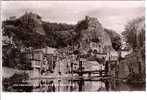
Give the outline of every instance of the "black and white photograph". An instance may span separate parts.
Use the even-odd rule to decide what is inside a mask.
[[[145,0],[126,1],[113,1],[109,0],[99,1],[34,1],[13,1],[9,0],[7,1],[1,1],[2,43],[2,92],[103,92],[136,91],[146,91],[146,87],[145,46]]]

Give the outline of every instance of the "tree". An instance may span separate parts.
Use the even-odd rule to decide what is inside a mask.
[[[117,51],[119,51],[121,48],[121,38],[119,37],[116,37],[112,38],[111,42],[112,40],[112,47]]]
[[[104,31],[110,36],[112,44],[113,49],[116,49],[114,50],[119,51],[121,49],[122,45],[121,40],[121,36],[117,33],[114,31],[110,29],[106,29],[105,27]]]
[[[129,46],[134,50],[141,47],[142,46],[143,46],[145,39],[145,26],[144,19],[145,21],[144,17],[140,17],[142,18],[137,18],[127,23],[127,25],[125,27],[125,31],[122,32],[123,37],[124,35],[125,40],[128,45]]]
[[[78,48],[80,48],[80,43],[79,39],[81,36],[81,31],[88,28],[88,20],[86,19],[79,21],[76,26],[75,29],[76,34],[77,33],[74,38],[74,43],[77,44],[78,44]]]

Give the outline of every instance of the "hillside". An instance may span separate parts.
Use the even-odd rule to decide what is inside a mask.
[[[64,34],[64,30],[65,31],[73,29],[73,25],[64,24],[60,23],[59,24],[57,23],[44,22],[39,15],[32,13],[25,13],[24,15],[14,20],[8,19],[10,20],[3,21],[3,36],[8,36],[10,39],[10,37],[14,38],[12,40],[16,45],[21,43],[21,45],[24,45],[26,47],[33,47],[34,49],[37,48],[41,48],[45,46],[56,47],[56,48],[61,47],[68,45],[63,43],[68,43],[63,41],[65,40],[61,38],[68,34],[67,33],[66,31],[64,36],[63,32]],[[62,31],[61,33],[58,31]]]
[[[37,45],[44,46],[48,46],[58,48],[66,47],[68,45],[77,45],[78,43],[82,43],[79,45],[83,45],[83,47],[85,43],[86,45],[85,41],[93,41],[97,40],[103,44],[105,46],[110,46],[112,45],[111,41],[114,36],[118,36],[119,35],[115,32],[108,32],[108,30],[103,27],[99,22],[97,18],[94,18],[86,16],[82,21],[80,21],[75,25],[70,25],[63,23],[53,23],[42,21],[41,17],[39,15],[29,12],[31,13],[27,13],[27,11],[25,14],[18,18],[17,18],[14,20],[8,19],[10,20],[3,21],[3,36],[7,36],[11,37],[11,35],[14,39],[13,40],[16,45],[16,40],[27,47],[40,48],[42,48]],[[85,20],[85,24],[84,22]]]

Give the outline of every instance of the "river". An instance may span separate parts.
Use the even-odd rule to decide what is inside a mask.
[[[12,85],[8,87],[7,91],[10,92],[75,92],[82,91],[89,92],[106,91],[145,91],[145,84],[140,84],[142,85],[136,84],[138,85],[128,84],[122,81],[110,78],[97,78],[99,77],[85,79],[81,78],[66,77],[62,78],[63,77],[57,78],[56,77],[50,78],[46,77],[46,78],[35,79],[31,79],[27,80],[23,83],[23,82],[15,84]],[[11,70],[11,73],[8,72],[3,70],[4,71],[3,75],[6,74],[6,76],[11,76],[7,74],[13,74],[18,71],[16,70]]]
[[[130,85],[123,82],[112,79],[102,80],[86,80],[80,79],[76,80],[60,79],[36,79],[34,80],[29,80],[27,84],[15,84],[13,87],[12,91],[10,90],[9,92],[17,91],[18,92],[76,92],[80,91],[84,92],[90,92],[107,91],[145,91],[145,85]]]

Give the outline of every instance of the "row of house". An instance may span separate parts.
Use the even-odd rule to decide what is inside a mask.
[[[45,48],[32,50],[32,52],[24,52],[27,57],[28,58],[29,58],[31,62],[31,66],[33,69],[34,76],[38,76],[47,72],[52,72],[54,71],[56,73],[62,73],[66,74],[72,70],[77,70],[79,67],[78,61],[76,60],[77,56],[73,54],[72,54],[70,58],[70,55],[66,56],[65,54],[65,58],[59,61],[59,57],[57,57],[58,55],[57,50],[55,48],[47,47]],[[102,64],[106,67],[105,62],[106,64],[106,61],[111,61],[111,63],[109,62],[108,69],[110,75],[115,74],[116,70],[116,66],[118,71],[118,59],[119,55],[118,52],[112,50],[106,53],[103,52],[103,49],[99,44],[91,43],[90,46],[93,50],[97,50],[96,57],[102,59],[104,58],[104,63]],[[92,65],[88,67],[96,66],[92,64]],[[123,51],[121,54],[124,55]],[[70,68],[73,67],[73,69]],[[105,69],[107,69],[106,68],[102,68]],[[97,66],[99,65],[98,63]],[[88,62],[87,60],[86,62]],[[56,70],[55,68],[56,66]]]
[[[45,73],[46,72],[51,72],[55,71],[53,70],[55,67],[56,62],[55,64],[57,58],[55,54],[56,50],[56,49],[49,47],[44,47],[46,48],[31,50],[33,51],[24,51],[23,54],[26,55],[27,59],[29,59],[31,64],[31,68],[32,67],[34,72],[33,73],[34,76],[38,76]]]

